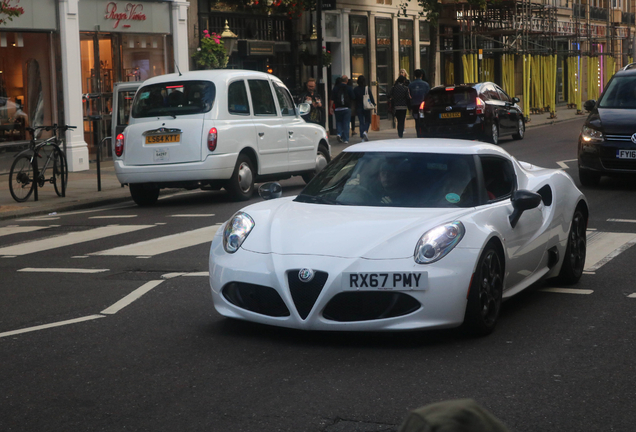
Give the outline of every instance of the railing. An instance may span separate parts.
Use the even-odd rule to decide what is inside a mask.
[[[608,11],[606,8],[602,8],[590,6],[590,19],[601,20],[606,21],[608,18]]]
[[[634,25],[635,23],[635,14],[633,13],[629,13],[623,12],[622,17],[622,23],[626,24],[630,24]]]
[[[586,17],[586,5],[584,4],[574,4],[573,7],[573,16],[576,17],[585,19]]]
[[[231,14],[211,13],[209,16],[209,30],[218,34],[222,33],[227,19],[230,29],[241,39],[275,41],[288,41],[291,34],[291,21],[287,17],[265,16],[261,15],[239,14]]]

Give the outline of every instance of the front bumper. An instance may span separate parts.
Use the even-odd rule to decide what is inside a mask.
[[[578,164],[581,169],[593,171],[604,174],[636,173],[636,159],[621,159],[617,157],[617,150],[636,150],[636,144],[628,140],[608,140],[600,142],[585,142],[579,136],[578,149]]]
[[[469,286],[479,250],[455,248],[445,259],[431,265],[417,265],[412,257],[399,259],[375,260],[326,256],[265,254],[251,252],[242,248],[234,254],[228,254],[223,249],[221,237],[217,236],[212,244],[209,263],[212,296],[215,308],[223,316],[272,325],[306,330],[357,331],[382,331],[444,328],[457,327],[463,323]],[[403,290],[382,294],[377,289],[343,290],[343,272],[369,273],[388,272],[416,272],[427,271],[428,281],[424,290]],[[302,268],[310,268],[325,275],[326,280],[310,303],[299,295],[298,286],[290,287],[290,281]],[[351,320],[343,306],[348,304],[352,311],[383,309],[382,305],[368,304],[371,300],[381,302],[389,298],[394,298],[394,311],[400,308],[399,304],[408,305],[399,316],[389,313],[387,318],[381,313],[376,316],[362,320]],[[248,303],[258,305],[252,311],[243,306]],[[236,290],[237,285],[248,288],[241,293]],[[240,299],[245,294],[251,295],[250,299]],[[348,301],[342,302],[344,291]],[[271,307],[260,307],[267,303]]]

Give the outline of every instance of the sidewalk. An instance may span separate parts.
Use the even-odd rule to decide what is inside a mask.
[[[48,183],[38,190],[40,199],[35,203],[33,195],[24,203],[16,203],[11,196],[8,183],[8,175],[0,175],[0,220],[39,215],[48,215],[49,213],[67,211],[93,207],[131,200],[128,187],[121,187],[115,175],[112,161],[101,163],[101,192],[97,188],[97,171],[95,163],[90,163],[90,170],[73,173],[69,173],[68,186],[65,198],[57,197],[52,184]],[[577,119],[584,119],[586,115],[576,115],[576,110],[563,107],[557,107],[557,119],[549,119],[549,113],[531,115],[531,121],[526,125],[526,129]],[[397,138],[397,133],[395,129],[386,128],[376,132],[370,130],[369,137],[371,141]],[[336,155],[346,146],[337,142],[334,137],[330,137],[330,142]],[[406,128],[403,138],[416,138],[414,128]],[[350,145],[361,141],[357,134],[350,139]]]

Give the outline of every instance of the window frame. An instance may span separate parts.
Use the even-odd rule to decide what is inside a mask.
[[[274,96],[272,86],[270,80],[266,78],[253,78],[247,80],[248,87],[250,100],[252,107],[254,116],[263,117],[280,117],[276,103],[276,99]],[[266,83],[268,88],[272,107],[273,107],[274,111],[273,113],[257,113],[257,106],[254,101],[254,96],[252,90],[252,83],[257,83],[262,82]]]
[[[272,82],[274,89],[274,94],[276,95],[276,99],[280,113],[281,117],[296,117],[297,115],[296,105],[294,104],[293,99],[289,91],[283,84],[276,81]],[[291,113],[287,114],[283,113],[283,106],[281,105],[281,101],[279,97],[278,98],[279,93],[287,102],[291,104]]]
[[[231,115],[247,116],[251,116],[253,110],[250,105],[251,104],[251,100],[249,96],[246,84],[244,79],[240,78],[230,82],[227,87],[227,105],[228,113]],[[246,113],[236,112],[230,110],[230,97],[229,99],[230,91],[230,87],[235,84],[240,82],[244,83],[243,84],[243,88],[247,102],[247,106],[248,112]]]
[[[487,204],[503,201],[511,198],[515,190],[517,190],[517,173],[511,160],[500,156],[487,154],[488,155],[478,155],[479,163],[479,168],[481,171],[482,182]],[[489,161],[493,161],[500,162],[504,169],[503,175],[505,176],[507,170],[509,176],[510,174],[512,186],[508,192],[493,199],[488,198],[487,192],[486,175],[486,170],[484,170],[484,160]],[[492,173],[492,170],[487,171]]]

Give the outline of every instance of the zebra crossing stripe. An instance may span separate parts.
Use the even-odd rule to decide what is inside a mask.
[[[49,226],[12,226],[8,227],[0,227],[0,236],[3,236],[15,234],[31,232],[49,228]]]
[[[601,232],[587,232],[587,251],[584,271],[594,272],[612,259],[632,246],[636,241],[636,234],[632,233],[623,233]]]
[[[49,250],[104,238],[121,234],[128,233],[147,228],[154,227],[154,225],[111,225],[88,230],[69,233],[58,236],[27,242],[2,248],[0,248],[0,256],[19,256]]]
[[[92,253],[89,255],[104,256],[119,256],[150,257],[184,248],[201,244],[211,242],[220,225],[212,226],[162,237],[157,238],[150,240],[132,244]]]

